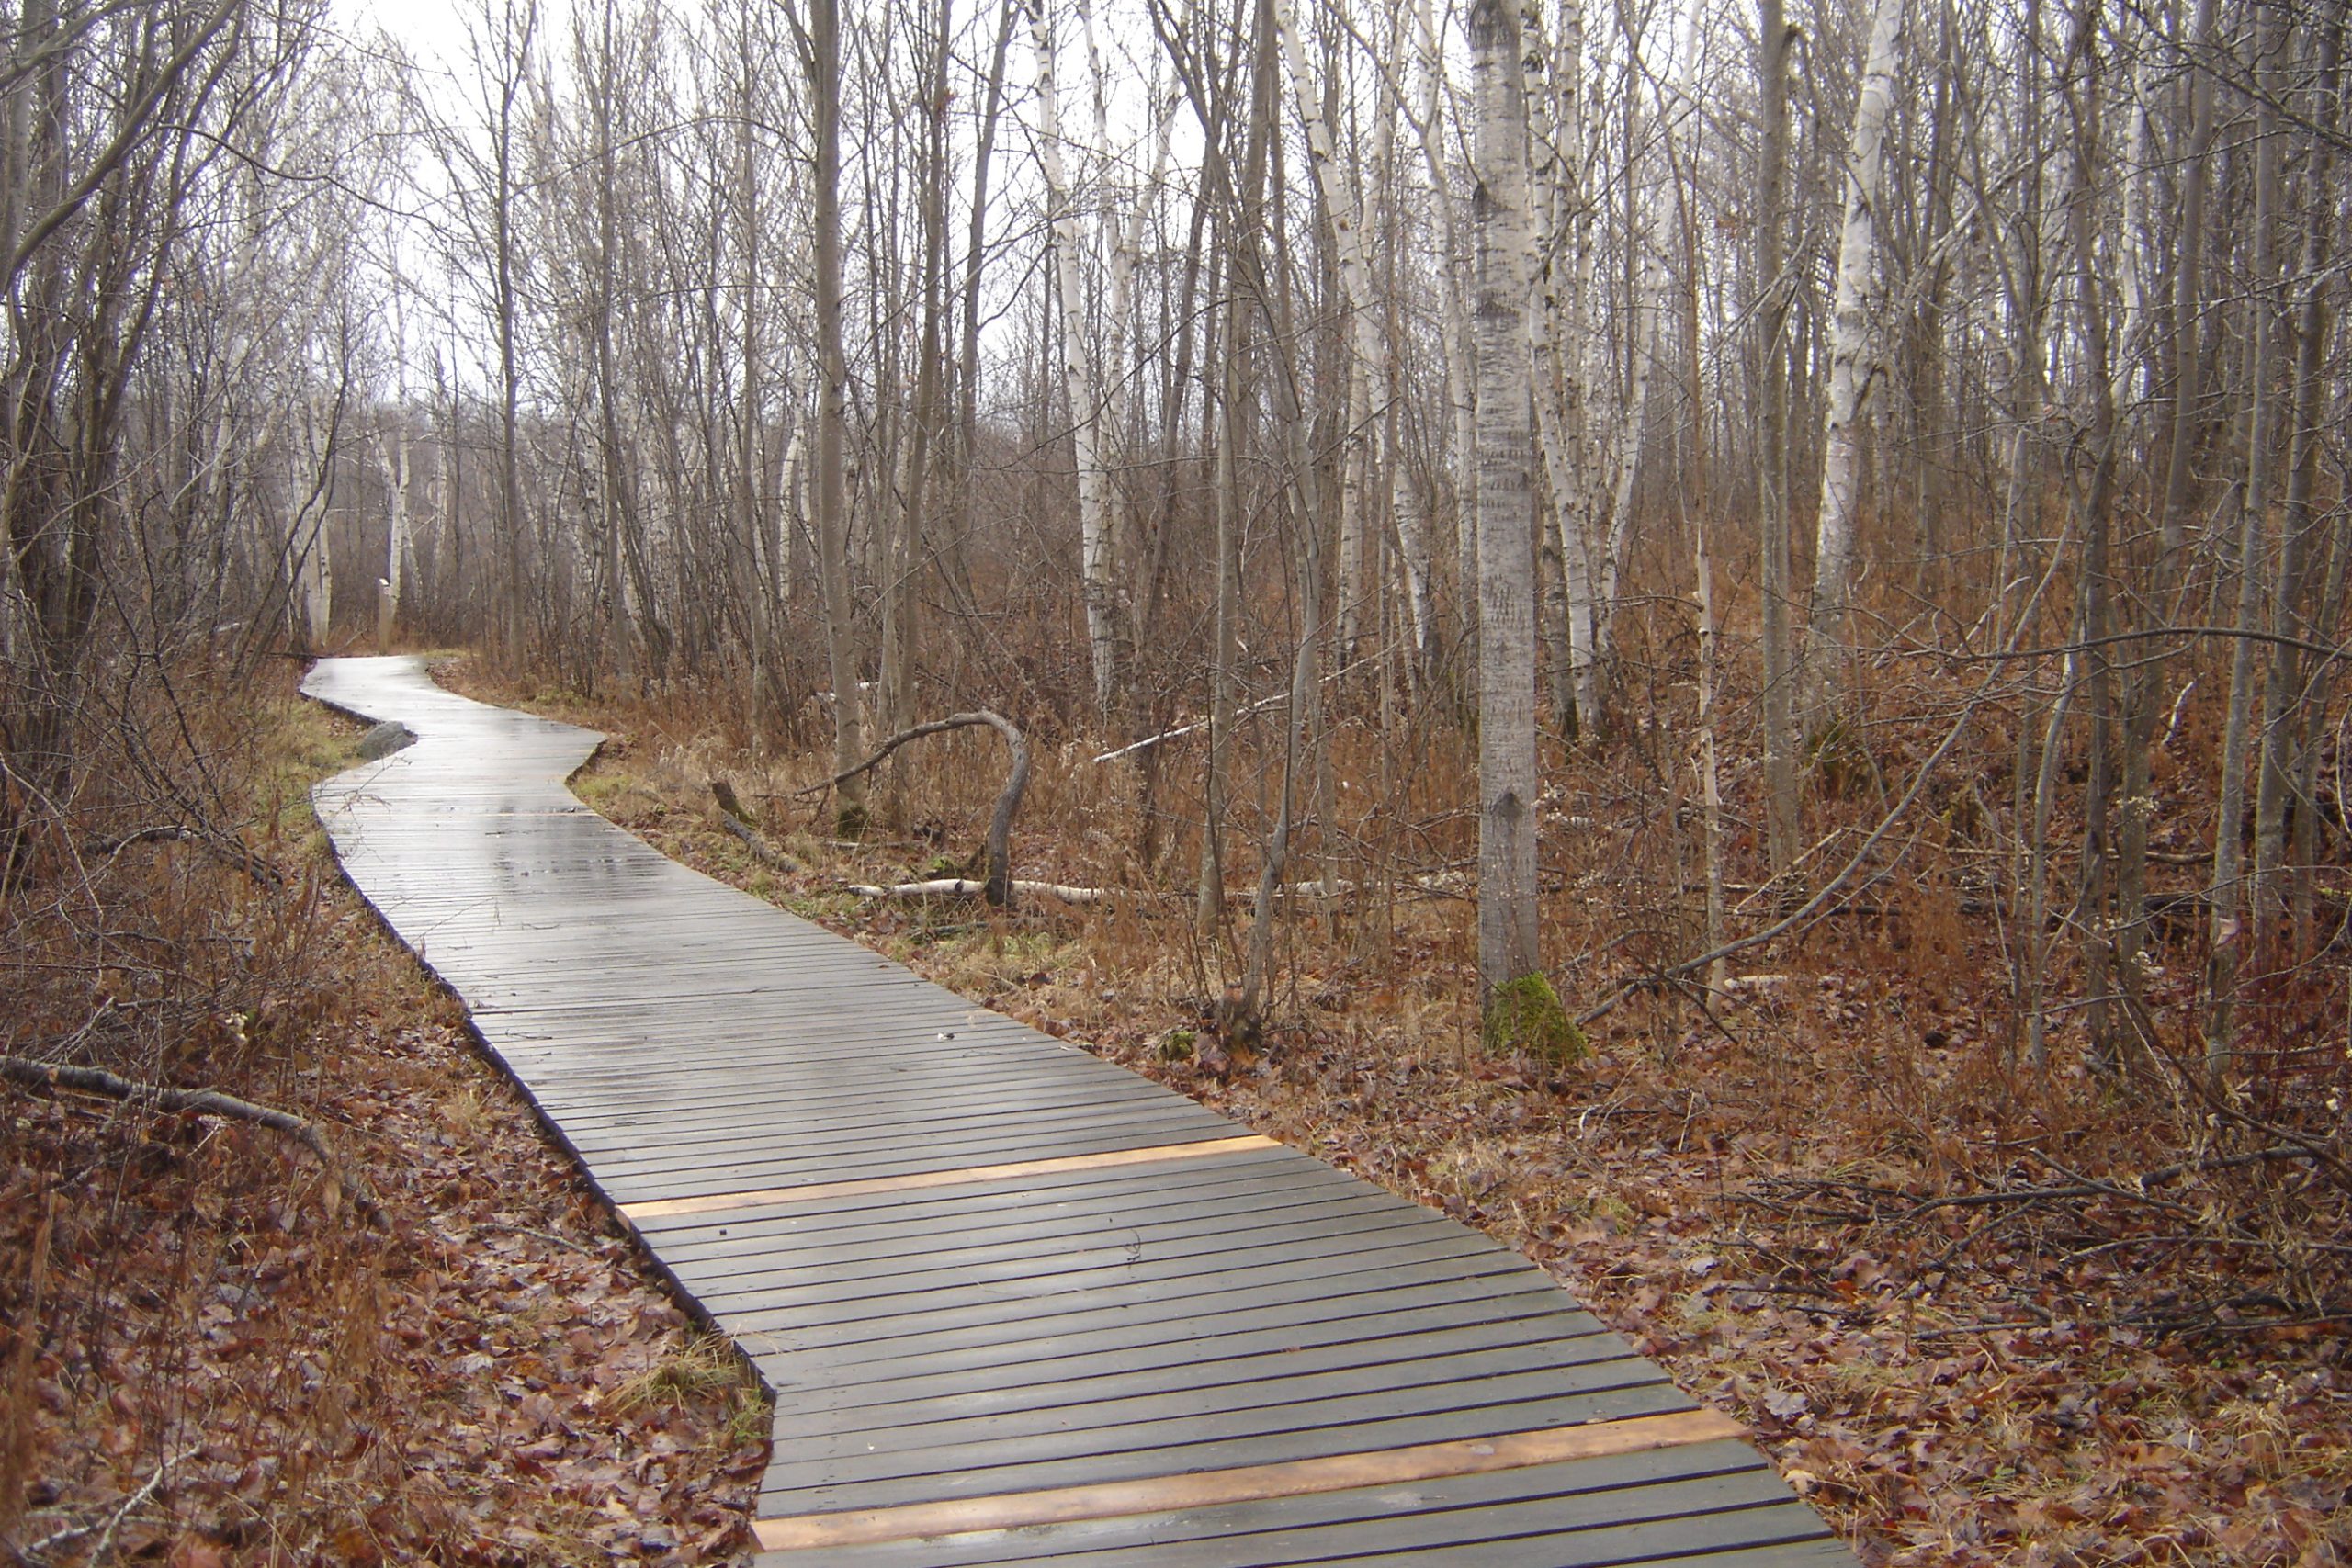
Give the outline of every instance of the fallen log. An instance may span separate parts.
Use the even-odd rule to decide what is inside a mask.
[[[850,884],[846,890],[854,896],[869,898],[895,899],[936,897],[987,897],[989,883],[965,878],[944,878],[890,885]],[[1011,885],[1013,895],[1048,897],[1070,905],[1096,905],[1114,898],[1173,897],[1160,894],[1137,894],[1123,889],[1072,886],[1017,878]]]
[[[720,824],[724,829],[742,841],[758,861],[774,868],[796,872],[803,869],[794,858],[775,848],[752,822],[729,780],[721,776],[707,779],[707,784],[720,813]]]

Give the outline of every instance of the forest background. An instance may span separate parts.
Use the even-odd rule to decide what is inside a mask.
[[[0,77],[0,246],[7,300],[0,502],[0,883],[9,987],[8,1351],[0,1520],[158,1517],[156,1540],[243,1551],[217,1510],[238,1479],[172,1481],[183,1445],[104,1343],[134,1288],[120,1261],[162,1236],[188,1291],[136,1308],[174,1356],[240,1340],[206,1269],[245,1267],[252,1222],[187,1194],[299,1181],[320,1324],[414,1280],[354,1241],[333,1159],[257,1139],[216,1170],[219,1116],[159,1102],[157,1085],[233,1089],[377,1147],[344,1082],[356,1046],[438,1027],[380,952],[338,980],[291,955],[356,935],[300,811],[300,784],[346,743],[287,709],[288,657],[357,647],[470,648],[478,689],[583,714],[625,738],[593,786],[621,818],[689,855],[1527,1245],[1749,1420],[1876,1553],[1917,1561],[2332,1561],[2342,1544],[2352,973],[2346,951],[2346,172],[2340,0],[1478,3],[1145,0],[1139,5],[465,3],[431,55],[302,0],[21,0]],[[985,706],[1020,728],[1035,770],[1014,853],[1011,907],[844,892],[970,875],[1002,766],[981,728],[839,779],[906,728]],[[361,1518],[368,1540],[442,1529],[422,1511]],[[317,1543],[350,1524],[331,1507],[268,1539]],[[320,1465],[381,1455],[329,1420]],[[707,1521],[646,1551],[727,1551]],[[347,1396],[392,1419],[390,1373]],[[96,1551],[97,1521],[38,1560]]]

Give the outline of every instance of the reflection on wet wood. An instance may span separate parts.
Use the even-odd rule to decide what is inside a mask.
[[[418,742],[319,784],[313,798],[351,880],[467,1005],[478,1034],[681,1287],[752,1356],[777,1393],[776,1435],[760,1506],[763,1562],[900,1568],[1083,1560],[1088,1568],[1418,1562],[1494,1567],[1664,1562],[1722,1568],[1827,1568],[1854,1562],[1723,1416],[1702,1410],[1521,1257],[1092,1056],[950,994],[863,948],[675,863],[582,807],[564,786],[600,739],[578,728],[473,703],[436,688],[413,658],[323,660],[303,689],[361,717],[406,724]]]

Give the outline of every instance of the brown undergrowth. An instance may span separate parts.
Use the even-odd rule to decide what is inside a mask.
[[[1996,709],[1887,856],[1821,922],[1736,959],[1732,988],[1711,1017],[1681,988],[1639,982],[1703,946],[1684,795],[1664,736],[1644,730],[1546,768],[1544,941],[1572,1006],[1624,991],[1580,1064],[1493,1058],[1475,1048],[1467,908],[1446,879],[1469,847],[1459,737],[1419,735],[1405,748],[1342,731],[1337,773],[1356,790],[1344,874],[1375,886],[1325,909],[1302,897],[1283,925],[1282,980],[1262,1055],[1224,1050],[1215,1025],[1226,950],[1193,936],[1183,841],[1147,850],[1150,795],[1074,737],[1046,737],[1015,851],[1016,875],[1156,889],[1096,908],[857,900],[844,884],[964,873],[999,777],[982,741],[944,743],[897,780],[899,833],[852,845],[825,837],[821,757],[752,749],[725,707],[679,700],[589,705],[459,671],[475,694],[556,710],[615,736],[577,785],[590,802],[669,852],[865,942],[967,995],[1143,1072],[1527,1250],[1695,1393],[1735,1412],[1872,1564],[2338,1564],[2352,1557],[2352,1363],[2344,1332],[2351,1252],[2334,1097],[2350,1093],[2340,953],[2250,991],[2249,1071],[2211,1105],[2170,1066],[2195,1017],[2194,953],[2169,938],[2148,968],[2146,1057],[2114,1074],[2091,1069],[2074,1010],[2057,1014],[2063,1051],[2039,1074],[2014,1058],[2000,908],[1988,894],[1981,814],[1999,812],[2007,738]],[[1812,759],[1816,885],[1883,809],[1943,721],[1883,720]],[[716,823],[707,782],[728,775],[793,868],[763,865]],[[2194,768],[2161,767],[2158,853],[2189,848]],[[1734,877],[1755,860],[1752,758],[1733,761]],[[1243,758],[1239,840],[1262,829],[1270,769]],[[1887,711],[1950,713],[1949,693],[1881,692]],[[1764,923],[1760,892],[1734,882],[1736,930]],[[2161,888],[2195,884],[2179,853]],[[2199,743],[2194,712],[2173,744]]]
[[[9,886],[1,963],[6,1050],[17,1056],[96,1065],[141,1082],[222,1089],[306,1118],[322,1133],[341,1181],[294,1139],[245,1122],[59,1090],[0,1089],[0,1559],[18,1562],[562,1564],[740,1562],[766,1438],[764,1396],[743,1362],[702,1337],[559,1151],[538,1135],[528,1103],[473,1048],[459,1012],[335,875],[306,803],[309,781],[345,764],[356,728],[296,698],[283,671],[262,692],[213,692],[185,711],[187,753],[165,763],[206,770],[206,788],[166,797],[103,778]],[[205,832],[102,850],[176,801]]]

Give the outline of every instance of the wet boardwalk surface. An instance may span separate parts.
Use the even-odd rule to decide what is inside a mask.
[[[412,659],[323,660],[303,690],[349,713],[407,724],[418,743],[319,784],[314,800],[348,875],[393,929],[465,1001],[478,1033],[678,1283],[752,1357],[777,1395],[776,1435],[755,1523],[766,1564],[890,1568],[1044,1562],[1075,1568],[1248,1568],[1328,1563],[1554,1568],[1668,1562],[1721,1568],[1851,1568],[1854,1561],[1722,1416],[1699,1407],[1525,1259],[1464,1227],[1259,1136],[1159,1086],[945,991],[865,949],[673,862],[579,804],[563,782],[594,750],[594,733],[443,693]]]

